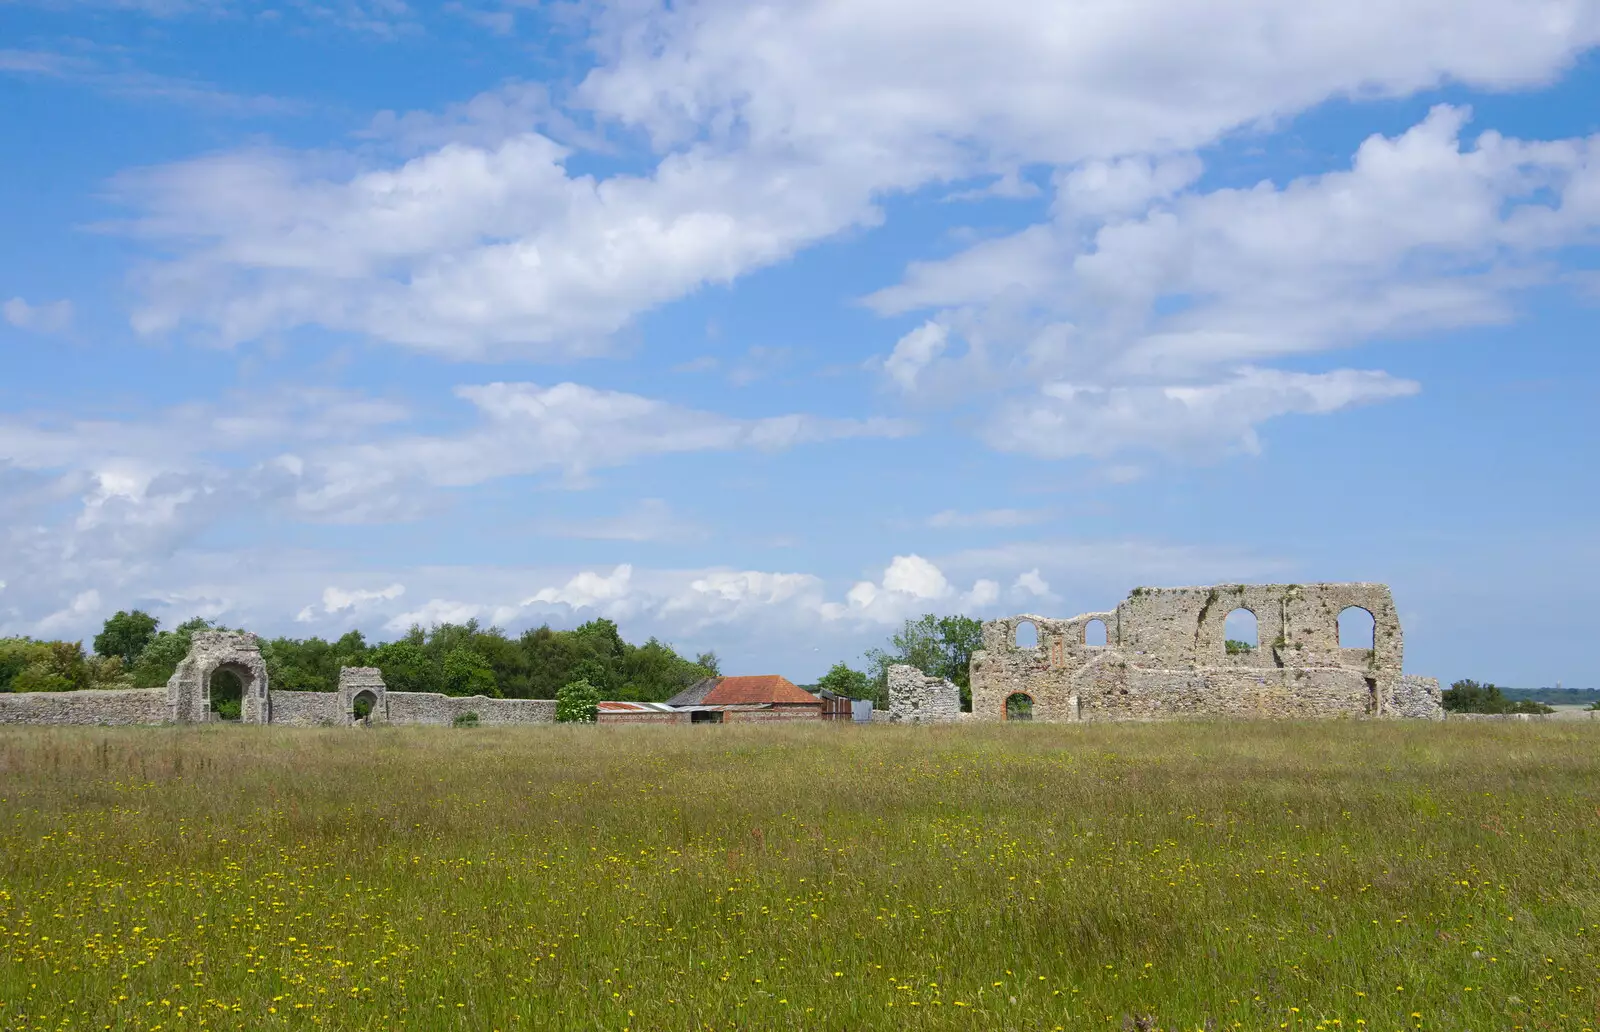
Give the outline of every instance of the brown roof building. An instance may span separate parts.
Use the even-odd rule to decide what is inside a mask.
[[[805,691],[778,674],[705,678],[666,701],[666,705],[674,707],[690,707],[761,706],[759,713],[741,714],[741,719],[777,720],[782,719],[821,719],[824,703],[822,699]]]

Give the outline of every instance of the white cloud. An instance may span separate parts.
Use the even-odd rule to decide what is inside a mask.
[[[1050,595],[1050,586],[1041,575],[1039,569],[1036,567],[1019,575],[1013,585],[1013,589],[1017,591],[1024,591],[1030,595],[1037,597],[1045,597]]]
[[[36,632],[41,637],[70,632],[74,628],[85,624],[101,615],[101,600],[98,591],[91,589],[76,594],[67,606],[42,618],[35,626]]]
[[[947,595],[951,589],[947,581],[936,565],[915,554],[907,556],[896,556],[883,575],[884,590],[903,593],[919,599],[935,599]]]
[[[355,589],[351,590],[342,589],[332,586],[325,588],[322,594],[322,604],[325,611],[329,614],[350,610],[364,603],[379,601],[390,601],[398,598],[405,593],[404,584],[394,583],[382,589],[374,590]]]
[[[978,610],[987,609],[1000,599],[1000,588],[999,583],[993,580],[980,578],[963,600],[966,607]]]
[[[997,413],[984,435],[996,449],[1052,458],[1075,456],[1105,457],[1133,447],[1203,458],[1232,447],[1252,454],[1260,449],[1255,426],[1269,419],[1290,414],[1324,414],[1352,406],[1416,394],[1420,385],[1379,372],[1344,370],[1314,375],[1247,368],[1223,382],[1201,386],[1134,387],[1102,388],[1060,383],[1047,384],[1032,398],[1019,400]]]
[[[417,609],[396,615],[384,624],[385,629],[394,632],[403,632],[414,626],[425,628],[447,623],[459,624],[474,620],[493,625],[497,625],[515,618],[519,612],[514,606],[490,606],[474,603],[440,599],[432,599]]]
[[[1002,508],[965,512],[954,510],[943,510],[929,517],[926,522],[929,527],[943,529],[990,528],[1008,528],[1032,525],[1048,520],[1052,514],[1047,510],[1030,510],[1010,508]]]
[[[536,603],[565,605],[574,608],[593,608],[604,603],[613,603],[625,598],[629,592],[633,569],[628,563],[617,566],[608,577],[587,571],[575,575],[563,586],[542,589],[522,604],[529,605]]]
[[[1281,414],[1331,412],[1350,405],[1410,395],[1418,386],[1375,371],[1289,373],[1257,367],[1264,360],[1340,347],[1368,340],[1508,320],[1517,290],[1558,276],[1539,262],[1555,250],[1600,239],[1600,138],[1525,143],[1487,132],[1465,147],[1458,139],[1468,113],[1442,105],[1401,136],[1366,139],[1348,170],[1305,177],[1285,185],[1197,192],[1187,188],[1195,168],[1184,162],[1089,164],[1061,178],[1053,221],[977,245],[944,261],[912,265],[902,282],[868,298],[885,314],[935,309],[932,319],[967,346],[918,364],[915,388],[928,399],[958,401],[984,388],[996,395],[984,436],[998,447],[1041,455],[1109,455],[1128,447],[1208,454],[1228,445],[1254,450],[1257,424]],[[913,385],[908,377],[890,377],[902,389]]]
[[[466,486],[497,478],[560,470],[570,481],[580,482],[594,469],[621,466],[643,458],[701,451],[780,450],[806,443],[861,437],[899,436],[911,432],[908,423],[884,419],[828,419],[799,414],[740,420],[637,395],[566,383],[548,387],[524,383],[498,383],[456,388],[456,394],[474,405],[483,419],[477,428],[450,435],[415,435],[328,450],[305,456],[306,473],[296,499],[304,510],[334,518],[368,519],[369,513],[394,507],[415,481],[434,486]]]
[[[442,115],[390,116],[382,127],[433,149],[397,164],[369,158],[249,150],[156,169],[123,179],[124,196],[141,212],[127,227],[175,255],[147,269],[137,327],[154,334],[193,324],[231,341],[311,323],[459,356],[594,353],[638,312],[777,262],[839,231],[879,221],[878,198],[933,183],[976,179],[1016,185],[1021,164],[1086,165],[1066,186],[1090,184],[1103,212],[1172,190],[1193,162],[1181,156],[1241,128],[1261,126],[1336,96],[1401,96],[1448,81],[1497,90],[1547,82],[1600,37],[1600,8],[1591,0],[1398,0],[1394,2],[1231,0],[1199,8],[1169,0],[1069,9],[1022,0],[976,6],[956,0],[921,3],[913,20],[891,0],[799,0],[755,6],[735,0],[659,4],[638,0],[595,13],[597,65],[572,98],[578,118],[645,129],[656,148],[649,174],[573,175],[558,136],[580,146],[533,88],[505,86]]]
[[[71,301],[63,300],[37,305],[31,305],[21,297],[13,297],[0,306],[0,312],[11,326],[21,329],[44,334],[58,334],[67,331],[72,325],[74,312]]]
[[[901,337],[884,363],[884,371],[901,389],[909,391],[915,389],[918,374],[944,352],[948,342],[948,328],[935,322],[928,322]]]
[[[23,470],[58,471],[61,485],[80,496],[79,529],[185,533],[240,505],[287,510],[294,518],[333,522],[366,522],[411,518],[435,503],[439,488],[465,487],[500,478],[554,472],[579,485],[594,470],[621,466],[645,458],[702,451],[777,451],[809,443],[860,437],[900,436],[912,430],[903,420],[821,418],[798,413],[742,420],[635,395],[566,383],[544,388],[535,384],[498,383],[458,387],[454,394],[471,404],[479,419],[469,427],[451,433],[405,434],[391,427],[409,414],[401,405],[348,393],[308,389],[258,392],[213,403],[187,403],[131,420],[82,419],[62,425],[22,418],[0,419],[0,462]],[[662,528],[648,505],[623,521],[595,528],[626,540],[657,532],[690,533],[682,524]]]

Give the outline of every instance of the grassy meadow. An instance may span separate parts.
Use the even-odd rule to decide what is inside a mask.
[[[1597,1028],[1600,989],[1600,723],[1331,723],[907,728],[793,727],[283,730],[252,727],[0,731],[0,1029],[898,1030],[1205,1029],[1473,1030]]]

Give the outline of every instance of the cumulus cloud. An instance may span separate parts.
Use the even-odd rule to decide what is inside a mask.
[[[599,60],[567,104],[576,121],[641,130],[651,139],[650,171],[597,177],[569,169],[577,139],[538,89],[510,84],[441,114],[388,115],[375,130],[409,138],[421,151],[402,160],[252,149],[144,171],[119,184],[136,215],[124,226],[173,255],[147,268],[136,326],[150,334],[193,325],[232,341],[312,323],[456,356],[590,354],[641,311],[784,260],[813,242],[882,219],[879,198],[937,182],[983,179],[1022,187],[1016,169],[1032,163],[1068,170],[1063,197],[1091,197],[1104,215],[1171,192],[1194,172],[1188,153],[1240,128],[1262,125],[1338,96],[1400,96],[1450,80],[1492,90],[1545,83],[1600,38],[1600,14],[1592,0],[1538,0],[1510,8],[1497,0],[1410,0],[1373,6],[1314,0],[1286,7],[1268,0],[1229,0],[1200,9],[1171,0],[1151,0],[1077,11],[1020,0],[977,6],[952,0],[923,3],[912,21],[890,0],[799,0],[756,7],[734,0],[657,4],[645,0],[596,11],[590,45]]]
[[[587,571],[577,574],[563,586],[542,589],[522,604],[527,605],[538,603],[563,605],[575,608],[593,608],[600,604],[624,599],[629,592],[633,569],[628,563],[617,566],[608,577]]]
[[[1019,575],[1013,585],[1013,592],[1025,592],[1029,595],[1036,597],[1045,597],[1050,595],[1050,586],[1041,575],[1037,567]]]
[[[74,312],[71,301],[62,300],[33,306],[21,297],[13,297],[0,306],[0,312],[8,324],[16,328],[43,334],[58,334],[67,331],[72,325]]]
[[[1045,456],[1108,455],[1126,447],[1209,454],[1230,446],[1255,450],[1257,425],[1289,413],[1321,413],[1416,393],[1417,385],[1370,369],[1297,374],[1259,367],[1262,362],[1371,340],[1511,319],[1517,291],[1555,276],[1539,262],[1555,250],[1600,239],[1600,137],[1528,143],[1487,132],[1463,144],[1467,110],[1440,105],[1415,127],[1395,137],[1373,136],[1360,145],[1349,169],[1242,189],[1193,190],[1193,164],[1122,161],[1086,165],[1061,178],[1052,221],[976,245],[946,260],[911,265],[901,283],[873,294],[868,303],[888,315],[934,309],[929,326],[951,327],[937,355],[916,363],[916,377],[889,377],[895,385],[937,399],[966,397],[980,384],[999,394],[983,436],[997,447]]]

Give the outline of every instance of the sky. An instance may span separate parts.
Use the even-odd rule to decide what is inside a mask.
[[[613,618],[629,639],[718,652],[725,673],[781,673],[804,684],[923,613],[1062,616],[1112,609],[1134,586],[1360,580],[1392,584],[1406,636],[1408,672],[1510,685],[1599,688],[1600,500],[1600,0],[989,0],[450,1],[6,0],[0,3],[0,635],[88,637],[117,609],[145,608],[171,626],[195,614],[267,635],[396,637],[412,625],[474,618],[509,630]]]

